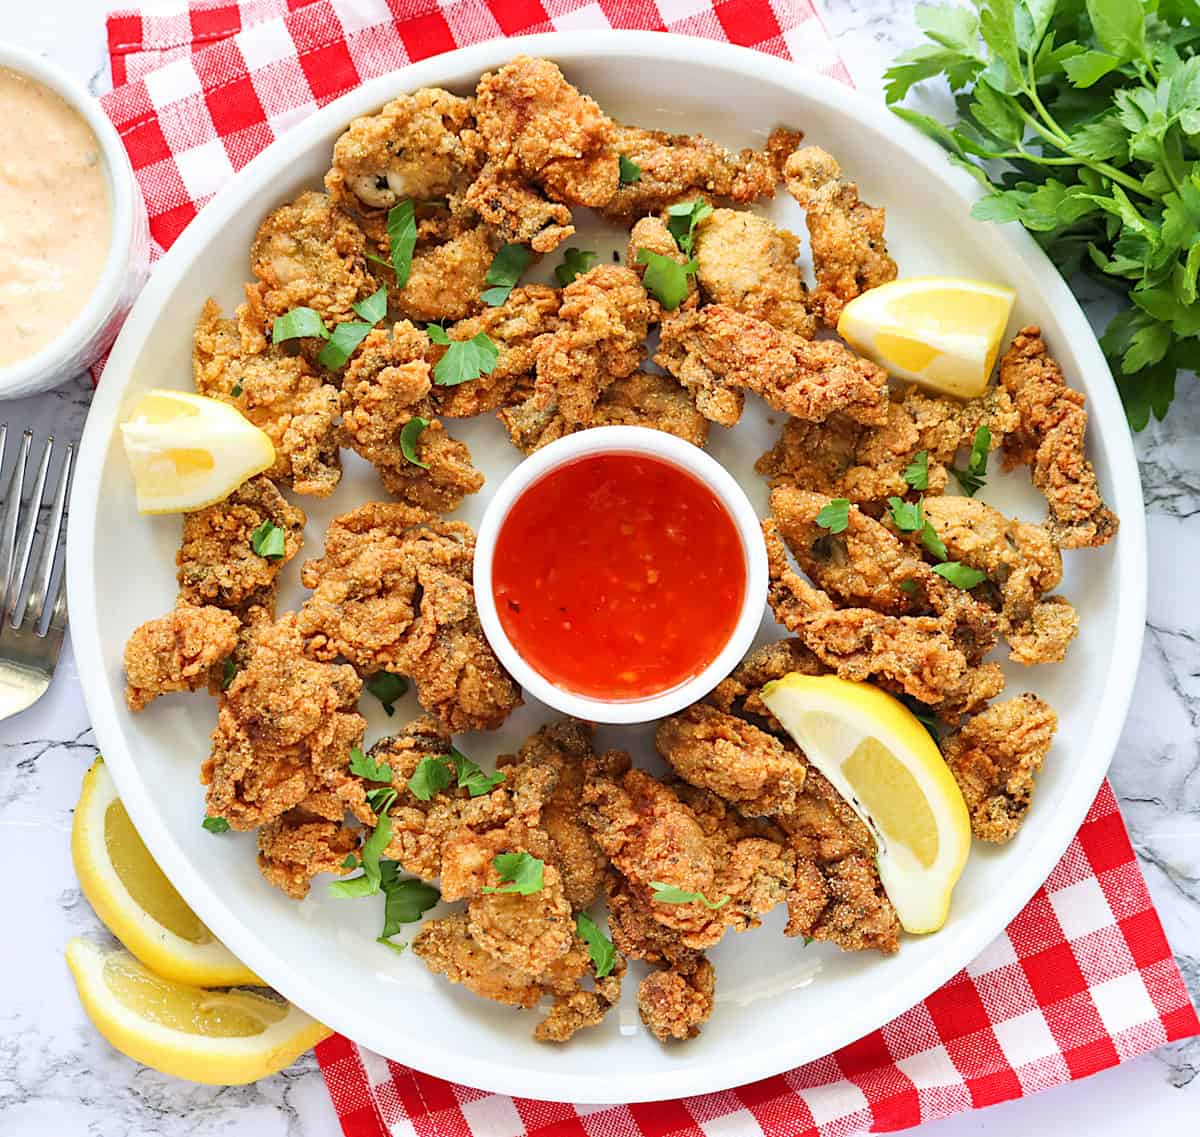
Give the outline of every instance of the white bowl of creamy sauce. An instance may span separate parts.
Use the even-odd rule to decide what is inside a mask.
[[[121,141],[94,98],[65,73],[34,55],[0,44],[0,120],[5,124],[5,145],[0,151],[0,398],[29,394],[64,382],[90,365],[107,349],[146,274],[148,239],[144,209]]]

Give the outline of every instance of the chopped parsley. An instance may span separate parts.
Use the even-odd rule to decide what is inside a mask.
[[[397,862],[387,861],[381,865],[381,888],[385,895],[385,918],[380,938],[386,939],[400,931],[401,925],[419,921],[424,913],[440,901],[440,891],[434,886],[414,877],[400,877]]]
[[[492,286],[484,290],[481,297],[487,305],[497,307],[504,303],[533,257],[533,253],[527,246],[519,244],[506,244],[497,252],[485,277],[485,283]]]
[[[267,559],[276,559],[284,556],[286,550],[284,530],[267,519],[251,533],[251,545],[255,553]]]
[[[731,898],[727,896],[716,902],[710,901],[700,892],[689,892],[672,885],[657,881],[650,881],[650,887],[653,893],[653,900],[658,903],[679,904],[698,902],[711,910],[721,909]]]
[[[376,942],[381,944],[389,948],[394,952],[398,954],[404,954],[408,946],[406,942],[397,943],[383,936],[376,937]]]
[[[604,978],[610,974],[616,962],[616,953],[613,943],[601,930],[588,913],[581,911],[576,916],[576,932],[588,947],[596,978]]]
[[[402,455],[409,463],[424,469],[428,469],[428,464],[420,460],[417,449],[417,441],[420,435],[429,425],[429,420],[414,415],[401,429],[399,438]]]
[[[227,832],[230,828],[229,822],[225,818],[214,816],[208,816],[203,819],[202,824],[202,828],[211,833],[218,834]]]
[[[986,579],[986,573],[958,562],[946,562],[933,567],[933,571],[960,589],[967,590],[975,587]]]
[[[408,682],[402,677],[386,671],[381,671],[374,674],[365,681],[366,690],[378,699],[389,717],[394,714],[394,703],[408,691]],[[387,781],[391,778],[390,772]]]
[[[231,385],[231,396],[238,399],[243,393],[244,387],[240,382],[236,381]]]
[[[500,887],[486,886],[481,890],[485,893],[511,893],[527,896],[541,891],[543,883],[544,862],[525,852],[499,854],[493,858],[493,865],[499,874],[502,883]]]
[[[686,255],[690,255],[693,249],[694,233],[697,224],[713,212],[713,207],[705,200],[698,198],[691,201],[674,204],[668,207],[668,215],[667,228],[675,239],[680,250]]]
[[[222,663],[222,675],[219,688],[223,691],[227,690],[232,683],[237,673],[237,669],[232,657],[226,657]]]
[[[314,337],[327,340],[331,337],[321,317],[314,309],[307,307],[297,307],[282,315],[275,318],[272,327],[272,341],[277,344],[292,339]]]
[[[921,531],[921,540],[927,550],[940,561],[948,561],[948,550],[927,518]]]
[[[429,801],[437,793],[449,787],[454,774],[443,755],[423,756],[408,781],[407,788],[418,800]]]
[[[448,347],[447,351],[434,367],[434,383],[444,386],[452,386],[478,378],[493,371],[498,360],[498,349],[488,336],[482,331],[467,341],[451,340],[441,325],[431,324],[426,329],[432,342]]]
[[[486,774],[478,765],[452,746],[448,755],[425,756],[418,764],[408,783],[408,788],[418,799],[428,801],[435,794],[449,787],[452,781],[460,788],[466,788],[471,797],[477,797],[489,792],[506,779],[501,770],[491,775]]]
[[[359,860],[356,854],[351,853],[347,855],[340,866],[345,869],[353,869],[359,867]]]
[[[390,785],[382,784],[365,793],[367,803],[375,814],[380,817],[387,813],[398,796],[396,791]]]
[[[459,788],[467,788],[470,797],[477,797],[489,792],[506,779],[504,774],[501,770],[491,775],[486,774],[480,767],[452,746],[449,757],[453,763]]]
[[[635,184],[641,180],[641,168],[637,163],[623,154],[619,156],[619,180],[621,185],[630,185]]]
[[[985,425],[980,425],[975,433],[966,470],[962,470],[952,466],[950,470],[958,482],[960,487],[968,497],[972,497],[986,482],[986,475],[991,439],[990,429]]]
[[[417,235],[413,200],[405,199],[390,209],[387,218],[387,230],[389,241],[390,262],[395,275],[397,288],[404,289],[410,276],[412,256],[415,247]]]
[[[383,319],[387,315],[388,301],[386,287],[382,287],[370,296],[360,301],[355,302],[352,306],[354,310],[364,321],[373,326]]]
[[[595,252],[580,249],[576,247],[570,247],[565,250],[562,263],[555,267],[554,274],[561,287],[565,287],[579,276],[585,274],[599,258]]]
[[[380,891],[382,876],[380,858],[391,837],[391,821],[385,812],[376,809],[378,820],[374,830],[364,843],[361,850],[362,874],[348,879],[335,881],[329,884],[329,894],[336,898],[354,898],[376,894]],[[396,794],[390,787],[383,792],[391,794],[394,801]]]
[[[904,480],[911,488],[921,491],[928,490],[928,450],[920,450],[906,467],[903,473]]]
[[[833,534],[842,533],[848,526],[850,501],[844,498],[833,498],[817,513],[816,524]]]
[[[887,499],[890,509],[890,515],[897,528],[902,532],[915,532],[921,530],[925,523],[923,504],[923,499],[913,503],[907,502],[897,497],[890,497]]]
[[[365,753],[361,748],[356,746],[352,748],[350,754],[349,769],[352,774],[374,782],[391,783],[393,776],[392,769],[388,763],[377,763],[371,755]]]
[[[323,367],[329,370],[338,370],[343,367],[372,329],[372,324],[353,321],[340,323],[336,325],[330,338],[317,357],[317,362]]]
[[[916,582],[910,579],[899,581],[898,588],[904,592],[911,595],[917,593],[917,586]]]
[[[695,259],[682,264],[671,258],[641,247],[637,254],[637,262],[646,266],[643,281],[645,288],[668,310],[675,310],[688,294],[687,277],[698,271]]]

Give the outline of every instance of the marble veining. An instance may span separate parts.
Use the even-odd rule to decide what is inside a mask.
[[[95,750],[69,645],[51,690],[32,710],[0,725],[0,844],[6,924],[0,983],[0,1137],[119,1137],[251,1134],[255,1137],[335,1137],[339,1129],[311,1054],[287,1071],[247,1088],[191,1086],[137,1066],[116,1053],[89,1026],[81,1013],[61,952],[71,935],[104,933],[76,885],[67,845],[72,807]],[[1151,565],[1149,624],[1133,705],[1110,773],[1144,870],[1193,997],[1200,998],[1200,611],[1194,579],[1200,543],[1200,386],[1185,378],[1168,422],[1152,424],[1136,441],[1146,501]],[[1131,1123],[1166,1137],[1194,1135],[1200,1110],[1200,1040],[1171,1046],[1092,1079],[981,1113],[960,1115],[926,1127],[939,1137],[1013,1137],[1058,1131],[1101,1137],[1127,1133]],[[110,0],[42,0],[8,21],[4,36],[55,58],[99,93],[108,87],[102,19]],[[881,70],[898,51],[916,42],[912,0],[823,0],[826,22],[861,89],[879,97]],[[52,393],[0,406],[0,421],[65,438],[78,438],[93,389],[87,376],[77,376]],[[1098,301],[1084,305],[1098,327],[1107,316]]]

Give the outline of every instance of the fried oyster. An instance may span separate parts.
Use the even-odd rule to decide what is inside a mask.
[[[159,695],[175,691],[196,690],[207,683],[211,669],[231,654],[237,642],[239,622],[235,615],[215,606],[200,606],[181,601],[170,613],[141,625],[131,634],[124,651],[124,666],[127,678],[126,703],[131,711],[139,711]]]

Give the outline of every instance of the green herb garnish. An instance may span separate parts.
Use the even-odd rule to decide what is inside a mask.
[[[668,310],[674,310],[686,298],[688,290],[687,277],[698,271],[695,259],[682,264],[670,258],[641,247],[637,254],[637,262],[646,266],[643,278],[644,287]]]
[[[497,252],[485,277],[485,283],[492,286],[480,294],[483,301],[490,306],[495,307],[502,305],[506,300],[522,274],[533,258],[533,253],[527,246],[518,244],[506,244]]]
[[[678,904],[697,902],[701,903],[710,910],[717,910],[729,902],[730,897],[725,897],[715,902],[709,900],[700,892],[690,892],[683,890],[679,887],[656,881],[651,881],[649,885],[653,894],[652,899],[657,903]]]
[[[890,508],[890,515],[898,530],[902,532],[915,532],[922,529],[925,523],[923,505],[923,501],[919,500],[913,504],[897,497],[889,497],[887,501]]]
[[[926,549],[940,561],[948,561],[948,552],[945,545],[940,538],[927,518],[921,531],[921,540]]]
[[[385,812],[376,809],[378,820],[374,830],[364,843],[361,850],[362,874],[345,880],[333,881],[329,886],[329,894],[336,898],[352,898],[373,895],[380,891],[382,876],[380,858],[391,837],[391,821]],[[385,791],[395,797],[395,791],[389,788]]]
[[[499,854],[493,858],[493,865],[499,874],[502,883],[500,887],[486,886],[481,890],[485,893],[513,893],[523,895],[530,895],[541,891],[543,883],[544,862],[524,852]]]
[[[906,579],[898,582],[898,588],[906,593],[911,595],[917,593],[917,586],[916,582],[910,579]]]
[[[585,274],[599,258],[595,252],[583,250],[575,247],[570,247],[565,250],[562,263],[555,267],[554,274],[561,287],[565,287],[579,276]]]
[[[576,914],[576,931],[580,938],[584,940],[588,947],[596,978],[604,978],[610,974],[616,962],[616,953],[613,943],[601,930],[588,913],[582,911]]]
[[[486,774],[480,767],[452,746],[449,757],[454,766],[458,788],[467,788],[470,797],[477,797],[489,792],[506,779],[504,774],[501,770],[491,775]]]
[[[697,224],[713,212],[713,206],[702,199],[696,199],[688,202],[678,203],[668,207],[668,215],[667,228],[675,239],[680,250],[686,255],[690,256],[694,242],[694,232]]]
[[[850,502],[844,498],[833,498],[817,513],[816,524],[833,534],[841,533],[848,527]]]
[[[347,854],[340,866],[345,869],[353,869],[359,866],[359,860],[356,854]]]
[[[419,921],[425,912],[436,905],[440,899],[439,890],[432,885],[413,877],[399,878],[397,862],[388,861],[381,866],[381,887],[385,895],[385,918],[381,938],[385,939],[399,932],[402,925]]]
[[[933,566],[933,571],[943,577],[952,584],[961,589],[968,590],[975,587],[986,579],[986,573],[958,562],[946,562]]]
[[[396,943],[385,937],[380,936],[376,938],[376,942],[381,944],[389,948],[394,952],[398,954],[404,954],[408,946],[406,942]]]
[[[374,674],[365,681],[365,689],[378,699],[389,717],[394,714],[394,703],[408,691],[408,682],[402,677],[386,671],[381,671]],[[391,778],[390,772],[387,781]]]
[[[220,689],[225,692],[232,683],[237,673],[236,665],[231,657],[228,657],[222,661],[222,677],[220,683]]]
[[[923,491],[928,489],[928,453],[926,449],[917,453],[906,467],[903,473],[903,477],[906,483],[914,489]]]
[[[467,341],[451,340],[441,325],[429,324],[426,330],[433,342],[447,347],[447,351],[434,367],[434,382],[439,385],[450,386],[476,379],[493,371],[498,360],[498,348],[485,333],[480,332]]]
[[[276,559],[284,556],[286,549],[284,530],[267,519],[251,533],[251,545],[255,553],[267,559]]]
[[[382,287],[365,299],[353,303],[352,307],[357,314],[370,325],[375,325],[386,316],[388,307],[387,287]]]
[[[278,344],[295,338],[317,338],[328,340],[330,335],[320,315],[310,307],[298,307],[274,319],[272,327],[272,342]]]
[[[392,769],[388,763],[377,763],[371,755],[365,753],[361,748],[356,746],[351,749],[349,765],[350,773],[374,782],[391,783],[393,776]]]
[[[429,420],[414,415],[401,429],[399,438],[402,455],[409,463],[424,469],[428,469],[428,464],[420,460],[417,450],[417,441],[420,435],[429,425]]]
[[[243,393],[244,387],[240,382],[236,381],[231,385],[231,396],[238,399]]]
[[[380,785],[365,794],[365,798],[372,811],[378,816],[382,816],[387,813],[398,796],[396,791],[389,785]]]
[[[449,787],[454,776],[454,772],[443,755],[423,756],[406,785],[409,791],[421,801],[430,801],[435,794]]]
[[[639,165],[622,153],[619,157],[619,180],[621,185],[630,185],[635,184],[641,180],[641,169]]]
[[[417,230],[414,213],[414,205],[412,199],[405,199],[390,209],[387,218],[387,230],[389,241],[389,251],[391,266],[395,274],[397,288],[402,289],[406,286],[410,274],[412,257],[417,237]]]
[[[991,438],[990,429],[985,425],[980,425],[975,433],[966,471],[951,466],[950,471],[955,477],[966,496],[973,496],[986,482],[986,474]]]
[[[211,833],[218,834],[226,832],[230,829],[229,823],[225,818],[214,816],[208,816],[203,819],[202,824],[202,828]]]
[[[337,323],[329,340],[318,355],[317,362],[323,367],[329,370],[338,370],[343,367],[372,329],[372,324],[353,321]]]

